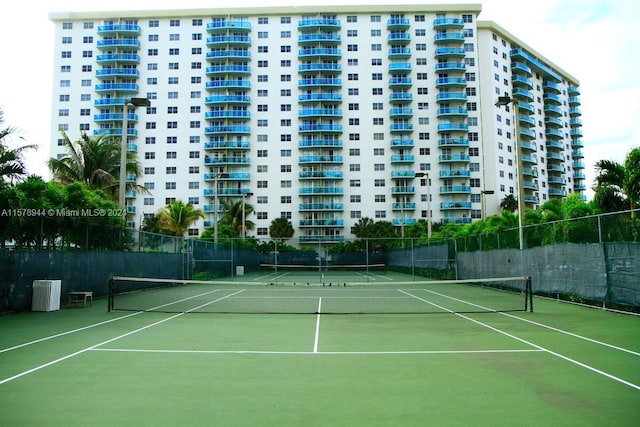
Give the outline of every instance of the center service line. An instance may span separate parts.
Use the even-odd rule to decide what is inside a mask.
[[[315,333],[314,346],[313,353],[317,353],[318,351],[319,334],[320,326],[320,318],[322,302],[322,297],[320,297],[317,312],[316,328]]]

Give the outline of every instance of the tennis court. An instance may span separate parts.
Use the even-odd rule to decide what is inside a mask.
[[[110,300],[97,300],[93,307],[64,309],[56,312],[11,315],[0,318],[0,424],[5,425],[147,425],[304,426],[471,425],[636,426],[640,413],[640,318],[534,297],[532,311],[521,280],[477,283],[426,283],[374,271],[363,280],[340,274],[341,280],[319,275],[319,281],[245,277],[215,283],[157,282],[144,291],[131,289],[141,283],[123,278]]]

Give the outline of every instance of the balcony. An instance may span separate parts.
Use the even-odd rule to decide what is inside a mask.
[[[298,147],[302,149],[309,148],[340,148],[344,146],[342,140],[335,139],[315,138],[310,139],[303,139],[299,141]]]
[[[390,35],[389,33],[387,40],[388,44],[395,45],[405,45],[411,42],[411,35],[407,33],[391,33]]]
[[[440,88],[453,87],[463,87],[467,85],[466,79],[461,77],[441,77],[436,80],[436,87]]]
[[[472,208],[472,203],[470,202],[444,202],[440,203],[440,209],[443,210],[468,210]]]
[[[468,131],[468,127],[467,123],[461,122],[457,123],[443,123],[439,124],[437,130],[439,133],[458,132],[466,132]]]
[[[408,87],[412,86],[412,79],[407,77],[394,77],[389,80],[389,87],[393,88],[396,87]]]
[[[468,112],[467,108],[462,107],[459,107],[455,108],[439,108],[437,111],[437,116],[439,117],[443,117],[460,116],[464,117],[468,116]]]
[[[309,179],[318,180],[316,179],[334,180],[334,179],[338,180],[343,179],[343,171],[303,171],[298,174],[299,179],[304,180]]]
[[[443,32],[435,35],[434,40],[435,44],[450,43],[463,43],[465,39],[464,35],[460,32]]]
[[[415,186],[393,186],[392,189],[392,194],[395,195],[410,195],[415,194]]]
[[[299,193],[301,196],[312,195],[343,195],[344,191],[342,187],[330,187],[302,187],[299,189]]]
[[[411,55],[411,50],[410,48],[402,47],[393,47],[389,49],[389,53],[388,55],[390,59],[405,59],[410,57]]]
[[[459,186],[440,186],[439,189],[439,194],[470,194],[471,192],[471,187],[469,186],[463,186],[457,185]]]
[[[411,108],[391,108],[389,112],[389,116],[392,118],[407,118],[413,116],[413,109]]]
[[[303,203],[299,205],[298,209],[300,212],[311,211],[340,211],[344,210],[344,203],[331,203],[327,204],[323,203]]]
[[[468,147],[469,145],[469,140],[465,138],[442,138],[438,140],[438,146],[441,147]]]
[[[405,73],[410,73],[412,68],[410,63],[402,62],[393,62],[389,64],[389,72],[392,73],[398,73],[400,72]]]
[[[122,113],[105,113],[101,114],[94,114],[94,122],[116,122],[121,123],[124,117]],[[129,123],[138,122],[138,115],[134,113],[128,113],[128,117],[127,119]]]
[[[439,47],[441,48],[436,48],[435,53],[436,58],[461,58],[466,56],[466,52],[465,52],[464,48],[452,47]]]
[[[301,164],[343,164],[343,156],[339,155],[303,155],[299,157],[298,163]]]
[[[298,81],[298,87],[302,88],[315,87],[342,87],[342,80],[337,78],[308,78],[306,79],[302,79]]]
[[[433,25],[434,29],[438,30],[449,29],[462,29],[464,26],[464,21],[460,18],[436,18]]]
[[[443,62],[441,63],[437,63],[435,68],[436,72],[440,73],[457,72],[466,72],[466,64],[463,62],[458,63],[456,62]]]
[[[342,125],[334,124],[304,124],[299,126],[299,132],[319,132],[338,133],[342,133],[343,129]]]
[[[208,141],[204,143],[205,150],[224,150],[228,149],[237,150],[248,150],[252,147],[248,140],[216,140],[214,141]]]
[[[341,21],[337,19],[331,18],[312,18],[308,19],[303,19],[298,22],[298,28],[302,30],[337,30],[341,28]]]
[[[410,93],[406,92],[392,92],[389,97],[389,101],[393,103],[408,103],[412,101],[414,96]]]
[[[230,173],[225,173],[222,177],[218,176],[216,179],[215,173],[204,173],[204,181],[208,182],[223,181],[250,181],[250,173],[246,172],[232,172]]]
[[[340,235],[303,235],[298,238],[300,244],[323,243],[339,243],[344,241],[344,236]]]
[[[251,101],[250,96],[244,95],[216,95],[210,96],[205,98],[205,105],[228,104],[249,104]]]
[[[414,145],[414,140],[409,138],[393,138],[391,141],[391,147],[394,148],[402,148],[413,147]]]
[[[334,48],[305,48],[298,51],[298,58],[315,58],[324,57],[341,58],[341,50]]]
[[[212,126],[205,127],[205,135],[233,134],[239,134],[246,135],[251,134],[249,126],[241,125],[218,125]]]
[[[96,60],[98,64],[102,65],[119,64],[117,63],[130,64],[140,64],[140,56],[136,54],[126,53],[119,53],[115,54],[111,53],[112,54],[107,54],[97,55]]]
[[[298,100],[301,102],[342,102],[342,95],[337,93],[332,93],[326,92],[328,93],[319,92],[321,93],[315,93],[305,94],[299,95]]]
[[[134,79],[138,79],[140,74],[139,70],[135,69],[123,68],[108,68],[104,69],[96,70],[96,77],[103,80],[108,79],[110,80],[115,78]]]
[[[250,119],[251,115],[250,111],[242,110],[218,110],[214,111],[209,111],[205,112],[205,120],[224,119]]]
[[[342,109],[326,108],[307,108],[298,111],[298,117],[342,117]]]
[[[467,96],[465,92],[442,92],[437,94],[436,99],[439,102],[449,102],[453,101],[466,102],[467,100]]]
[[[206,45],[212,48],[216,48],[228,46],[251,46],[251,37],[244,35],[217,35],[219,36],[209,37],[206,40]]]
[[[298,73],[341,73],[342,69],[341,65],[333,62],[329,63],[313,62],[315,63],[306,63],[298,65]]]
[[[392,133],[396,133],[400,132],[401,133],[408,132],[412,132],[413,130],[413,124],[407,123],[394,123],[390,125],[390,132]]]
[[[215,65],[206,67],[206,72],[207,76],[226,75],[249,75],[251,72],[251,67],[247,65]]]
[[[392,164],[413,163],[415,160],[415,156],[410,154],[395,154],[391,156],[391,162]]]
[[[468,170],[464,169],[454,169],[450,170],[441,170],[439,173],[439,177],[443,179],[456,178],[469,178],[471,174],[472,173]]]
[[[140,41],[136,39],[106,39],[104,40],[98,40],[96,46],[100,50],[104,50],[109,51],[117,49],[138,50],[140,47]]]
[[[251,82],[247,80],[237,79],[230,79],[226,80],[218,80],[210,81],[206,82],[205,86],[207,90],[220,89],[228,89],[232,90],[239,89],[247,89],[247,90],[251,88]]]
[[[410,28],[410,20],[406,18],[395,17],[387,20],[387,29],[392,30],[405,30]]]
[[[238,19],[233,19],[229,20],[220,20],[215,22],[207,23],[206,30],[210,33],[223,33],[229,31],[236,33],[245,32],[249,32],[251,29],[251,25],[249,21],[242,20]]]
[[[397,211],[412,211],[416,209],[416,203],[414,202],[406,202],[404,203],[393,203],[392,206],[392,210]]]
[[[112,36],[117,34],[141,35],[141,28],[139,25],[131,24],[112,24],[110,25],[106,25],[98,26],[97,31],[99,35],[104,36]]]
[[[214,157],[206,156],[205,159],[205,165],[209,166],[209,165],[213,166],[232,165],[250,165],[250,158],[245,156],[224,156]]]
[[[298,222],[300,227],[344,227],[344,219],[302,219]]]
[[[240,49],[230,49],[228,50],[221,50],[206,52],[206,60],[213,62],[217,62],[229,60],[242,60],[246,61],[250,59],[251,55],[248,50]]]
[[[339,34],[331,33],[308,33],[306,34],[302,34],[298,36],[298,44],[302,45],[311,44],[309,45],[328,44],[339,44],[341,41],[341,37]]]
[[[452,163],[461,162],[468,163],[470,160],[470,156],[467,154],[443,154],[438,157],[439,164],[440,163]]]

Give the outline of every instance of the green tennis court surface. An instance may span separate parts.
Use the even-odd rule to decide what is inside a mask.
[[[103,426],[128,425],[311,426],[420,426],[636,426],[640,416],[640,318],[534,298],[535,311],[466,312],[460,304],[488,305],[493,299],[474,293],[487,290],[492,295],[519,293],[472,288],[434,290],[409,284],[379,285],[367,298],[367,304],[375,304],[375,314],[324,314],[323,305],[337,292],[370,292],[369,287],[345,286],[255,285],[246,289],[246,276],[243,283],[202,291],[211,293],[188,300],[173,312],[107,311],[107,300],[97,300],[92,308],[67,308],[57,312],[16,314],[0,318],[0,425],[82,425]],[[313,314],[257,314],[197,312],[196,308],[236,293],[235,305],[263,303],[265,299],[311,299]],[[414,305],[440,305],[439,314],[396,309],[382,314],[378,305],[409,297]],[[172,292],[188,289],[180,286],[167,289]],[[239,298],[244,293],[251,297],[246,301]]]

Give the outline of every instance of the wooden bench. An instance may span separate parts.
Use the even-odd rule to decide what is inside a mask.
[[[93,291],[73,291],[69,293],[69,304],[77,304],[82,302],[85,308],[88,300],[90,306],[92,306],[93,295]]]

